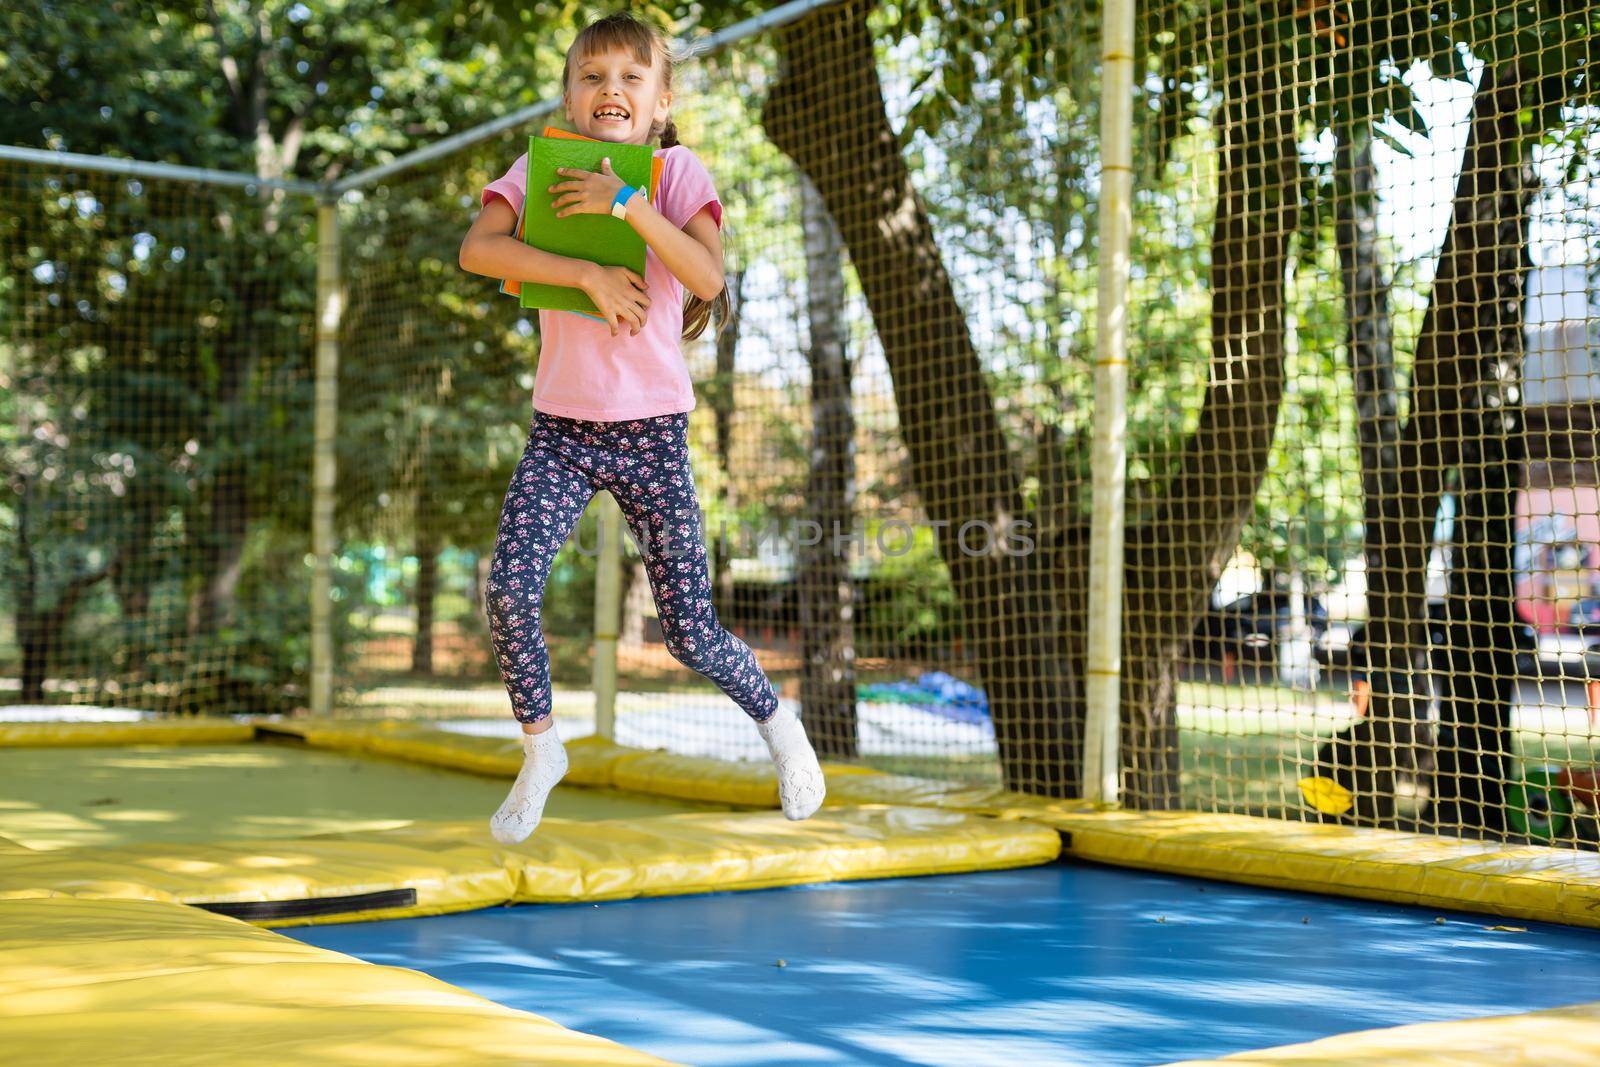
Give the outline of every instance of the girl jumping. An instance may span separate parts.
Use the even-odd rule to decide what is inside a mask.
[[[624,11],[583,27],[568,51],[562,80],[566,119],[584,136],[621,144],[658,143],[662,167],[655,205],[633,191],[618,210],[647,244],[645,274],[545,252],[519,241],[513,233],[525,195],[550,195],[558,216],[610,212],[625,186],[606,161],[598,173],[569,167],[549,190],[525,190],[525,155],[482,191],[480,212],[461,245],[460,266],[478,275],[579,287],[589,295],[604,320],[540,309],[540,345],[528,442],[505,495],[485,596],[493,651],[523,733],[524,764],[505,802],[489,821],[492,837],[508,845],[528,838],[569,763],[553,723],[548,654],[540,623],[543,589],[555,556],[597,490],[613,494],[641,550],[667,647],[675,659],[713,681],[753,719],[776,765],[783,813],[790,819],[807,819],[825,798],[821,768],[796,714],[780,707],[774,687],[745,643],[722,626],[714,610],[687,443],[688,412],[697,404],[678,340],[699,337],[716,309],[724,322],[727,308],[720,231],[723,210],[710,176],[695,153],[679,143],[670,115],[672,55],[658,30]]]

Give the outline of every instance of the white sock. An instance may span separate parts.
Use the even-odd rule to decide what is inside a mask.
[[[825,796],[824,778],[819,763],[798,716],[781,706],[766,722],[756,724],[759,732],[767,744],[776,768],[783,812],[790,820],[803,820],[815,813],[821,805]]]
[[[495,840],[503,844],[514,844],[525,840],[537,826],[550,793],[569,768],[567,756],[553,723],[550,728],[538,734],[523,733],[524,764],[506,799],[490,821],[490,831]]]

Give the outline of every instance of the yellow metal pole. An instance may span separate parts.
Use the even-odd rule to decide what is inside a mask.
[[[331,575],[334,541],[337,412],[338,336],[342,306],[337,199],[319,201],[314,390],[314,439],[311,523],[313,567],[310,604],[311,628],[309,705],[312,715],[323,716],[330,714],[332,692]]]
[[[1134,0],[1105,0],[1102,23],[1100,244],[1094,393],[1095,401],[1092,455],[1092,501],[1085,732],[1082,793],[1086,799],[1115,803],[1120,797],[1120,708],[1126,442],[1126,412],[1129,285],[1132,212],[1132,140]]]
[[[620,508],[609,492],[603,491],[596,494],[595,503],[599,525],[599,538],[595,600],[595,629],[592,668],[592,685],[595,701],[596,735],[615,741],[615,709],[617,689],[617,659],[620,622],[622,519]]]

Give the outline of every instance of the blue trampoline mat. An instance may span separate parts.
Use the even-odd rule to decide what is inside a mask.
[[[695,1065],[864,1064],[1152,1064],[1309,1040],[1352,1030],[1527,1011],[1596,999],[1600,931],[1255,888],[1064,861],[1030,869],[591,904],[517,906],[435,917],[288,929],[290,937],[380,963],[416,968],[493,1000],[681,1062]]]

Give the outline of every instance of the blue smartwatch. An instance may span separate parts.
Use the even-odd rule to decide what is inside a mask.
[[[626,215],[627,205],[634,194],[643,191],[625,183],[615,196],[611,205],[611,214],[618,219],[625,219]]]

